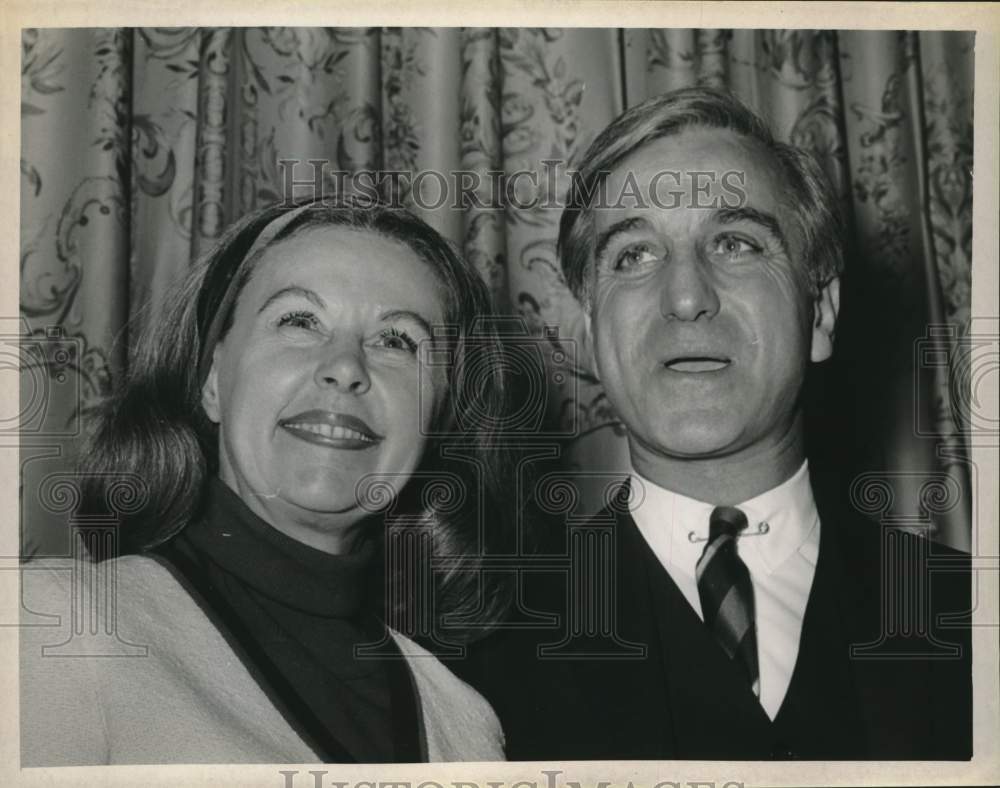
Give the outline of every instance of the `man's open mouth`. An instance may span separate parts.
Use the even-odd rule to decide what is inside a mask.
[[[664,366],[671,371],[681,373],[702,373],[719,371],[728,367],[732,362],[729,358],[717,356],[702,356],[691,355],[671,359],[664,362]]]

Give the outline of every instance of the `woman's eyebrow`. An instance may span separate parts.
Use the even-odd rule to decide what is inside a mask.
[[[433,334],[428,320],[418,313],[411,310],[401,309],[395,309],[384,312],[379,317],[380,321],[387,322],[400,319],[409,320],[418,324],[423,331],[429,336]]]
[[[291,285],[280,289],[270,296],[258,310],[258,314],[266,310],[274,302],[284,297],[295,296],[303,298],[307,300],[320,309],[326,309],[325,301],[314,291],[297,285]]]

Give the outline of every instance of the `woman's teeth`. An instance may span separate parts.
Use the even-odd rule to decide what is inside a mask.
[[[375,442],[372,438],[362,433],[340,426],[333,426],[328,424],[306,423],[288,423],[287,427],[310,432],[332,439],[344,439],[363,440],[369,442]]]

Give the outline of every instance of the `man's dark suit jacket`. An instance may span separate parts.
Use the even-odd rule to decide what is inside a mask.
[[[560,613],[559,629],[502,630],[481,643],[465,666],[454,666],[494,705],[506,733],[508,759],[519,760],[660,759],[970,759],[972,712],[969,557],[915,536],[879,527],[813,484],[822,525],[819,557],[806,611],[794,673],[781,709],[772,723],[740,673],[727,658],[646,543],[624,506],[611,506],[590,522],[598,531],[613,532],[614,548],[603,570],[614,570],[616,632],[624,645],[617,646],[607,638],[578,639],[564,645],[559,655],[538,659],[539,646],[562,642],[567,632],[568,579],[565,571],[537,572],[527,576],[521,602],[538,613]],[[580,657],[580,651],[629,650],[631,643],[641,647],[642,655],[628,658]],[[902,603],[908,589],[925,600],[923,607]],[[593,567],[577,580],[586,587]]]

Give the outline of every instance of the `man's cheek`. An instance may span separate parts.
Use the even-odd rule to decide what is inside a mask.
[[[612,375],[617,365],[616,360],[617,350],[613,334],[609,331],[605,330],[598,333],[595,345],[595,364],[598,377],[607,384],[614,381]]]

